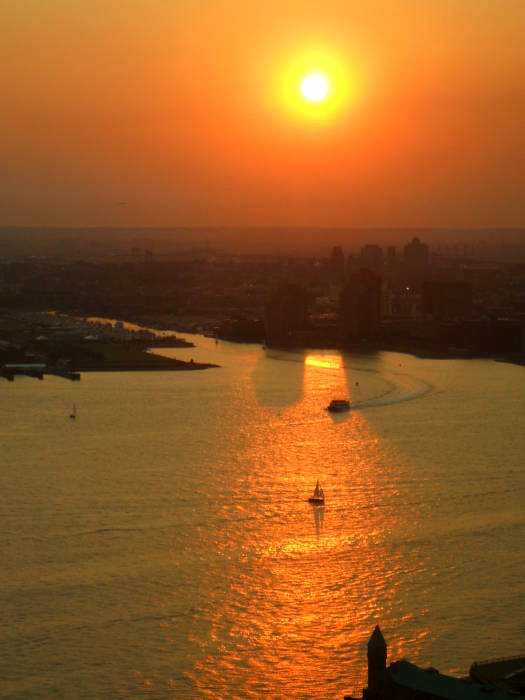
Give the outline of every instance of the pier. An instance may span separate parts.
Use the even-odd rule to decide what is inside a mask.
[[[76,372],[59,368],[53,368],[41,363],[9,363],[2,366],[0,370],[0,376],[10,381],[14,381],[15,376],[26,376],[43,380],[45,375],[53,375],[67,379],[72,381],[76,381],[80,380],[81,376],[80,372]]]

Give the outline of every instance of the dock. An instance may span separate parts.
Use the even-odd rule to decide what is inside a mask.
[[[59,368],[48,367],[46,364],[38,363],[7,363],[0,368],[0,376],[11,382],[14,381],[15,376],[26,376],[43,380],[45,375],[52,375],[73,381],[77,381],[81,379],[81,373]]]

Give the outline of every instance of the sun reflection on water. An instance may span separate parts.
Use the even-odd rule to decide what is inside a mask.
[[[362,412],[350,412],[342,422],[334,421],[324,409],[332,397],[352,397],[353,377],[338,353],[308,354],[303,362],[302,398],[279,411],[262,406],[263,415],[237,459],[228,499],[217,506],[224,526],[216,542],[217,559],[207,572],[211,582],[203,583],[215,593],[207,605],[208,645],[203,648],[203,658],[188,674],[201,697],[272,698],[329,697],[361,687],[366,680],[364,645],[375,624],[407,613],[397,599],[399,579],[404,562],[396,543],[400,527],[398,509],[391,507],[400,498],[399,473],[384,465],[394,458]],[[318,479],[326,494],[326,506],[313,508],[307,500]]]
[[[343,365],[342,358],[339,352],[336,354],[308,354],[305,358],[304,364],[310,367],[314,367],[332,369],[340,369]]]

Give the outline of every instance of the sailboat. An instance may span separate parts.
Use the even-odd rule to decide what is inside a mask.
[[[323,490],[319,485],[319,481],[317,481],[315,489],[312,496],[308,500],[311,504],[318,505],[324,505],[325,501],[325,498]]]
[[[76,405],[77,404],[73,403],[72,411],[70,414],[70,419],[76,419]]]

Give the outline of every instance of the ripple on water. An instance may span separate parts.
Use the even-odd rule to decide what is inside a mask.
[[[7,696],[49,699],[59,692],[72,697],[245,698],[338,698],[365,685],[366,640],[377,621],[382,625],[392,655],[465,672],[473,658],[516,652],[522,632],[516,613],[523,599],[522,553],[525,525],[522,514],[524,431],[518,407],[525,389],[523,377],[512,366],[454,361],[445,363],[383,353],[369,358],[345,357],[332,353],[303,354],[295,363],[267,357],[259,348],[202,342],[202,346],[184,352],[223,366],[216,372],[87,375],[74,385],[50,377],[43,382],[17,382],[4,388],[7,403],[0,432],[3,464],[0,473],[3,525],[0,585],[5,620],[0,645]],[[324,409],[332,398],[347,396],[358,409],[334,420]],[[314,508],[306,502],[318,478],[326,493],[326,507]],[[63,424],[73,400],[80,408],[76,425]]]

